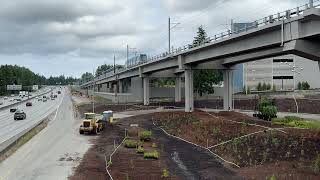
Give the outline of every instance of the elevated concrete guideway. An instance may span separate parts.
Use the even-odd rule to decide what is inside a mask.
[[[181,100],[180,83],[181,77],[185,78],[185,111],[193,111],[193,70],[202,69],[220,69],[224,71],[224,85],[225,89],[224,100],[224,110],[232,109],[232,94],[233,88],[232,86],[233,66],[237,64],[277,56],[289,54],[293,54],[320,62],[320,8],[319,10],[320,2],[316,0],[317,4],[310,0],[310,4],[291,10],[264,18],[255,22],[253,27],[247,27],[244,31],[238,32],[233,32],[229,31],[225,34],[208,39],[206,43],[193,47],[186,46],[177,49],[172,53],[165,53],[137,66],[117,71],[116,74],[108,74],[98,77],[93,81],[82,84],[81,88],[89,88],[93,89],[93,86],[112,82],[116,82],[120,80],[138,77],[143,78],[143,94],[144,104],[149,104],[150,91],[149,84],[149,78],[160,76],[159,72],[166,72],[167,76],[173,77],[177,78],[176,97],[176,101]]]

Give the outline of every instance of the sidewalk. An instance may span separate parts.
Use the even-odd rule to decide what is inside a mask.
[[[278,112],[277,115],[278,117],[282,118],[286,116],[294,116],[299,117],[305,119],[315,120],[320,121],[320,114],[315,114],[299,113],[300,114],[295,113],[283,112]],[[237,109],[233,111],[238,112],[246,114],[250,116],[253,116],[254,111],[248,110],[241,110]],[[210,112],[219,112],[224,110],[218,109],[201,109],[199,110]]]

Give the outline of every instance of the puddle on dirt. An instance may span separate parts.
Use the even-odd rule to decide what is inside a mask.
[[[189,173],[187,168],[184,164],[179,157],[179,153],[175,151],[171,154],[171,156],[172,160],[177,164],[179,168],[183,171],[184,175],[187,175],[185,176],[189,178],[187,179],[194,180],[195,180],[195,178],[190,172]]]

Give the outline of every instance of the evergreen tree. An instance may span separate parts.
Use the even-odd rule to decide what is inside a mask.
[[[196,93],[197,91],[201,97],[204,93],[210,94],[213,94],[214,92],[214,87],[212,87],[216,84],[218,84],[223,80],[223,76],[221,71],[210,69],[206,70],[200,70],[194,71],[194,89]],[[207,34],[202,25],[198,29],[197,35],[194,39],[193,42],[193,46],[196,46],[200,44],[205,42],[207,38]]]
[[[198,29],[197,35],[194,39],[193,44],[193,46],[198,46],[200,44],[204,43],[206,41],[207,37],[206,31],[204,30],[203,26],[200,26]]]

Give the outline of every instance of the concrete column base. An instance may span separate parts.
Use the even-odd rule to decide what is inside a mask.
[[[185,112],[193,112],[194,110],[194,95],[193,90],[194,92],[193,79],[193,70],[185,70],[184,75],[185,73]]]
[[[181,102],[181,78],[179,77],[178,76],[175,80],[175,102]]]
[[[225,70],[223,71],[224,89],[224,98],[223,100],[224,110],[227,111],[233,110],[233,71],[231,70]]]
[[[143,80],[143,99],[144,105],[149,105],[150,101],[149,103],[150,95],[150,90],[149,81],[149,77],[144,77]]]

